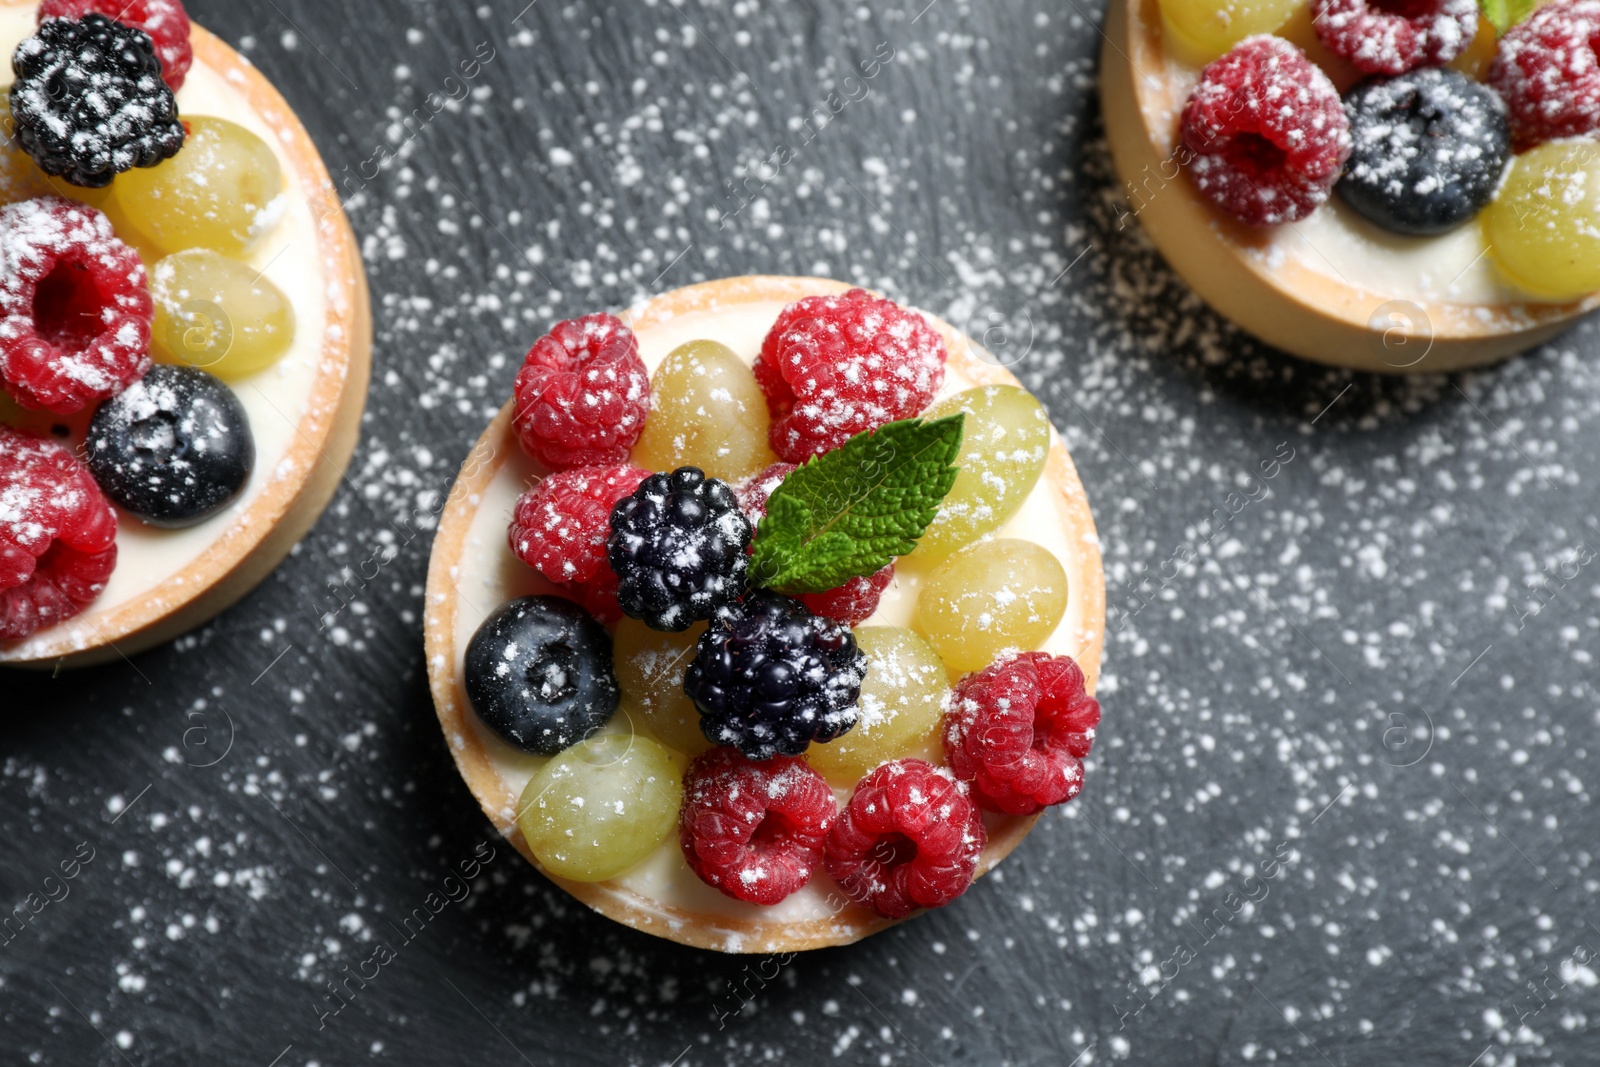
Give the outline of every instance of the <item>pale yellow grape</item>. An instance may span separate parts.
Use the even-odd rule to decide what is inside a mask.
[[[1276,31],[1308,0],[1159,0],[1169,41],[1182,59],[1195,64],[1203,64],[1222,56],[1248,36]]]
[[[119,175],[112,186],[115,202],[155,249],[168,254],[193,248],[207,248],[231,257],[245,258],[257,249],[275,222],[284,178],[277,156],[263,140],[240,125],[218,118],[202,116],[185,119],[189,133],[179,154],[152,168],[136,168]]]
[[[676,828],[683,795],[681,779],[688,760],[646,737],[621,733],[604,733],[583,741],[552,758],[530,780],[520,798],[518,823],[529,846],[543,868],[554,876],[579,881],[600,881],[620,875],[644,860]]]
[[[660,632],[631,617],[624,617],[618,624],[613,640],[614,669],[620,688],[624,707],[635,716],[652,736],[678,751],[694,757],[712,747],[699,728],[699,713],[683,689],[683,673],[694,657],[697,643],[707,624],[702,622],[681,633]]]
[[[1507,179],[1483,216],[1485,235],[1502,270],[1519,287],[1552,300],[1576,300],[1600,289],[1600,141],[1555,141],[1516,156]]]
[[[151,284],[155,307],[152,353],[158,361],[193,366],[227,379],[240,379],[272,365],[288,350],[294,338],[296,323],[292,303],[274,284],[254,268],[206,249],[193,249],[163,258],[151,271]]]
[[[1000,527],[1017,512],[1033,490],[1045,466],[1050,446],[1050,423],[1041,403],[1025,390],[1014,386],[999,385],[974,388],[950,397],[932,407],[924,417],[932,419],[965,411],[963,444],[955,463],[960,469],[956,481],[912,556],[917,559],[938,560]]]
[[[1036,650],[1051,635],[1064,617],[1068,596],[1067,576],[1060,562],[1048,550],[1032,542],[1014,539],[997,539],[978,543],[953,555],[928,575],[919,594],[914,627],[928,639],[951,672],[966,673],[985,668],[1007,650]]]
[[[949,688],[946,667],[928,641],[910,630],[896,627],[866,627],[855,630],[856,641],[868,660],[868,672],[861,691],[858,725],[831,743],[811,743],[804,757],[837,788],[850,788],[870,771],[889,760],[918,754],[940,724]]]
[[[654,471],[670,471],[682,466],[696,466],[708,476],[734,482],[758,472],[777,461],[768,444],[769,416],[765,401],[749,366],[730,349],[715,341],[695,340],[679,346],[667,355],[652,377],[652,408],[632,457],[635,465]]]

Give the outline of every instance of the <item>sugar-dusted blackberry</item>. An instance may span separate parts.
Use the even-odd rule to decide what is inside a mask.
[[[750,760],[800,755],[812,741],[829,742],[852,728],[858,720],[861,689],[868,663],[848,626],[814,614],[796,600],[768,591],[760,591],[720,613],[700,640],[695,659],[685,672],[684,689],[700,712],[701,732],[715,744],[736,746]]]
[[[607,550],[609,561],[619,580],[618,600],[624,612],[659,630],[678,632],[740,598],[745,588],[752,528],[730,486],[719,480],[706,478],[698,468],[684,467],[672,472],[652,475],[611,511]]]
[[[16,74],[10,97],[18,142],[44,172],[82,187],[103,188],[118,174],[136,167],[150,167],[178,153],[186,137],[172,90],[163,79],[162,67],[149,34],[93,12],[81,19],[50,19],[17,48],[12,62]]]
[[[1497,92],[1450,68],[1423,68],[1393,77],[1367,80],[1349,92],[1344,101],[1355,145],[1336,190],[1345,202],[1366,218],[1390,231],[1417,236],[1438,235],[1470,221],[1494,197],[1512,153],[1508,109]]]

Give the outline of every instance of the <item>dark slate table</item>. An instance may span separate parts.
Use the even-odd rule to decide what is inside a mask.
[[[349,191],[375,294],[376,366],[364,439],[345,487],[306,543],[260,590],[197,634],[126,664],[63,677],[5,677],[2,897],[16,904],[77,856],[76,879],[0,950],[0,1059],[9,1064],[629,1064],[1392,1064],[1457,1066],[1600,1063],[1595,779],[1600,447],[1600,340],[1592,321],[1529,357],[1480,373],[1399,381],[1329,372],[1267,352],[1206,311],[1119,216],[1097,103],[1097,10],[1045,0],[858,5],[740,0],[458,3],[388,0],[193,0],[193,14],[259,64],[295,105]],[[856,946],[777,962],[706,955],[628,931],[571,904],[493,837],[442,745],[423,678],[419,612],[430,535],[394,526],[432,513],[474,437],[507,394],[516,360],[548,323],[693,281],[749,272],[825,274],[876,286],[980,334],[1046,402],[1083,472],[1104,544],[1112,613],[1101,694],[1107,715],[1083,794],[959,904]],[[450,875],[493,849],[467,890]]]

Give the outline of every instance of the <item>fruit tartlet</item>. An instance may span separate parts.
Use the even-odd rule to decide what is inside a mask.
[[[320,514],[342,476],[357,436],[369,370],[371,329],[365,278],[353,236],[320,157],[294,114],[253,66],[188,19],[180,0],[52,0],[26,5],[0,1],[0,44],[11,57],[12,78],[0,97],[0,665],[76,666],[130,655],[199,625],[245,594],[277,564]]]
[[[425,614],[428,669],[439,718],[458,767],[487,815],[529,860],[566,891],[611,919],[685,944],[732,952],[792,951],[854,941],[911,914],[951,902],[1018,844],[1043,810],[1077,796],[1101,712],[1093,695],[1103,641],[1104,585],[1094,524],[1074,466],[1041,405],[968,338],[928,315],[821,278],[743,277],[676,290],[617,317],[601,313],[558,324],[531,347],[508,403],[469,455],[445,508],[430,565]]]
[[[1177,272],[1215,309],[1273,346],[1322,363],[1381,372],[1436,372],[1489,362],[1546,342],[1600,303],[1600,0],[1560,0],[1542,5],[1458,0],[1111,0],[1102,52],[1102,95],[1108,137],[1128,202],[1119,226],[1138,222]]]

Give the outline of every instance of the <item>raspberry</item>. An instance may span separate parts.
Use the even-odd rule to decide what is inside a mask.
[[[100,211],[53,195],[0,208],[0,385],[22,406],[67,415],[119,392],[148,372],[153,305],[144,267],[137,253],[115,237],[110,223]]]
[[[67,448],[55,442],[0,426],[0,640],[15,641],[73,616],[99,596],[116,564],[116,515],[85,468]]]
[[[761,519],[765,517],[768,499],[788,474],[798,468],[796,464],[780,461],[739,483],[734,489],[742,509],[753,526],[758,525]]]
[[[144,32],[151,38],[162,68],[162,77],[174,93],[181,88],[194,59],[190,40],[190,22],[181,0],[42,0],[38,13],[39,22],[54,18],[79,19],[93,11]]]
[[[968,796],[968,788],[945,770],[918,759],[900,759],[883,764],[861,780],[827,836],[824,867],[851,899],[893,920],[920,908],[940,907],[963,894],[971,883],[987,836],[979,811]]]
[[[737,600],[744,592],[752,530],[726,483],[705,477],[698,468],[683,467],[669,474],[652,474],[611,510],[608,559],[619,580],[618,598],[624,612],[658,630],[679,632]]]
[[[148,34],[93,12],[80,20],[54,19],[45,21],[34,36],[19,44],[12,61],[16,76],[10,96],[17,141],[44,172],[82,187],[105,188],[116,175],[136,167],[151,167],[178,153],[186,138],[172,90],[163,81],[161,67]]]
[[[532,346],[515,381],[515,429],[524,450],[552,470],[624,463],[643,430],[649,407],[650,389],[647,369],[639,356],[637,341],[631,330],[611,314],[598,314],[559,323]]]
[[[1072,799],[1081,791],[1083,780],[1082,758],[1089,753],[1100,718],[1100,706],[1086,691],[1084,674],[1072,658],[1031,651],[999,662],[964,678],[955,689],[946,718],[944,744],[950,766],[958,778],[971,783],[977,802],[988,810],[1017,815],[1035,814],[1045,807]]]
[[[829,742],[854,727],[859,717],[858,703],[868,664],[848,627],[814,615],[796,600],[763,590],[722,611],[699,640],[696,656],[684,673],[684,690],[700,711],[702,734],[715,745],[735,745],[748,759],[759,760],[802,754],[811,742]]]
[[[609,570],[606,553],[610,514],[616,503],[634,492],[651,472],[626,465],[581,468],[551,473],[518,499],[507,538],[515,556],[553,582],[585,585],[595,580],[602,569]]]
[[[1352,146],[1349,123],[1334,85],[1297,47],[1277,37],[1259,34],[1240,43],[1231,52],[1207,66],[1189,99],[1182,118],[1182,141],[1192,157],[1192,175],[1197,188],[1218,206],[1244,223],[1260,226],[1299,221],[1326,201]]]
[[[680,818],[680,842],[687,864],[707,884],[736,899],[758,905],[773,905],[804,886],[822,859],[827,834],[838,814],[837,801],[823,777],[801,759],[782,757],[754,764],[732,748],[716,748],[695,759],[684,776],[684,800]]]
[[[607,564],[596,575],[592,581],[579,584],[558,584],[557,592],[580,604],[601,622],[609,626],[618,622],[625,615],[618,600],[619,580]]]
[[[797,599],[814,613],[853,626],[869,618],[877,609],[882,594],[894,578],[894,565],[890,564],[871,575],[852,578],[840,587],[821,593],[799,595]]]
[[[1477,0],[1313,0],[1314,27],[1320,40],[1329,50],[1346,59],[1365,74],[1397,75],[1418,68],[1444,65],[1459,56],[1473,40],[1478,29],[1479,11]]]
[[[1600,0],[1564,0],[1538,9],[1530,18],[1510,29],[1501,40],[1489,77],[1490,85],[1501,94],[1509,107],[1515,148],[1519,153],[1555,139],[1592,136],[1600,132],[1600,27]]]
[[[920,315],[857,288],[841,295],[808,297],[784,308],[768,334],[753,368],[773,419],[769,434],[770,445],[780,458],[796,463],[839,446],[854,435],[919,413],[930,403],[942,383],[947,351],[940,334]]]

